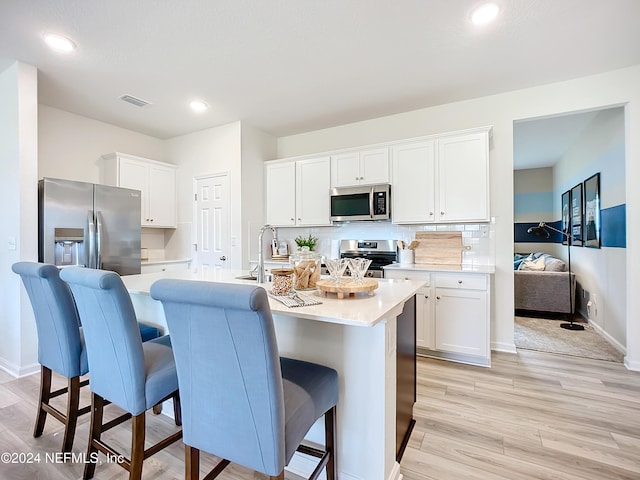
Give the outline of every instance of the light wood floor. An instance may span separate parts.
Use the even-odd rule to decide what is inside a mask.
[[[640,373],[628,371],[619,363],[521,350],[518,355],[493,353],[491,369],[425,359],[418,360],[418,401],[414,410],[417,423],[401,464],[405,480],[506,480],[552,479],[557,480],[582,479],[604,480],[613,479],[640,479]]]
[[[416,426],[401,464],[404,480],[527,480],[531,479],[576,480],[640,479],[640,373],[626,371],[622,364],[522,350],[517,355],[493,353],[491,369],[422,358],[418,358],[418,401],[415,408]],[[37,399],[38,375],[16,380],[0,370],[0,452],[40,453],[43,459],[45,454],[58,451],[61,444],[61,424],[48,418],[43,437],[32,438]],[[0,479],[34,479],[61,480],[82,478],[82,465],[74,462],[54,463],[42,461],[38,464],[0,465]],[[145,461],[143,479],[183,479],[183,446],[178,443]],[[156,441],[176,428],[167,416],[147,414],[148,441]],[[129,422],[106,433],[105,438],[127,451],[130,439]],[[232,464],[219,478],[223,480],[257,480],[265,477]],[[95,479],[118,480],[127,478],[127,473],[117,465],[98,465]],[[88,430],[88,416],[84,416],[79,423],[74,450],[77,454],[84,452]],[[216,457],[203,455],[202,475],[211,467]],[[117,408],[108,406],[109,416],[117,416]],[[287,474],[287,480],[301,480],[296,475]]]

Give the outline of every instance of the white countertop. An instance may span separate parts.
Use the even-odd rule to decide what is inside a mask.
[[[384,267],[385,270],[406,270],[432,272],[474,273],[483,274],[495,274],[495,265],[460,265],[438,264],[403,264],[395,263]]]
[[[338,324],[367,327],[373,326],[389,316],[391,312],[395,310],[418,291],[423,285],[423,281],[411,280],[379,279],[379,288],[374,291],[372,297],[362,293],[340,299],[331,293],[324,298],[318,290],[299,292],[307,296],[312,296],[323,303],[319,305],[289,308],[273,298],[269,299],[271,310],[275,314]],[[237,276],[246,275],[248,271],[240,270],[215,270],[210,269],[197,272],[189,270],[168,271],[153,273],[125,276],[121,277],[130,294],[137,294],[148,295],[151,286],[156,280],[164,278],[218,282],[237,284],[256,285],[255,281],[236,279]],[[269,291],[272,283],[265,283],[260,285]],[[400,313],[394,311],[394,316]]]

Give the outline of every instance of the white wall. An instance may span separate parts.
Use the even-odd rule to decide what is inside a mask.
[[[231,237],[232,243],[228,256],[228,268],[248,268],[249,248],[257,248],[256,243],[259,227],[263,224],[263,161],[274,157],[276,153],[276,139],[262,131],[240,122],[229,124],[173,138],[168,140],[169,154],[178,166],[178,227],[173,235],[181,245],[176,248],[173,237],[167,244],[167,248],[181,256],[193,256],[191,241],[193,237],[193,181],[195,176],[224,172],[229,172],[231,196],[230,203]]]
[[[0,248],[4,252],[0,256],[0,306],[0,330],[0,367],[17,376],[37,371],[37,345],[35,323],[29,300],[18,276],[11,271],[11,264],[21,260],[33,260],[37,258],[37,153],[38,141],[37,118],[38,113],[37,96],[37,70],[33,67],[17,62],[0,73],[0,158],[2,169],[0,185]],[[9,247],[9,239],[15,239],[15,247]]]
[[[236,122],[226,125],[176,137],[167,140],[169,155],[179,167],[177,171],[177,196],[178,200],[177,211],[178,225],[175,234],[184,247],[184,241],[191,241],[193,223],[193,185],[194,177],[209,174],[228,172],[231,192],[230,205],[231,236],[240,238],[242,226],[241,215],[241,122]],[[227,256],[229,268],[240,268],[242,261],[242,248],[239,241]],[[189,256],[193,257],[194,252],[189,249]]]
[[[38,155],[38,178],[47,177],[61,178],[95,183],[99,181],[99,159],[103,155],[117,151],[160,161],[172,162],[167,153],[165,141],[160,139],[44,105],[40,105],[38,113],[39,142]]]
[[[487,125],[493,125],[493,143],[491,151],[491,199],[492,213],[495,219],[496,251],[495,298],[494,316],[492,320],[492,348],[514,351],[513,331],[513,122],[517,120],[607,106],[626,104],[626,201],[628,218],[640,218],[640,189],[632,190],[632,179],[640,178],[640,163],[634,160],[640,157],[640,65],[589,77],[464,101],[282,138],[278,139],[278,156],[282,158],[336,149]],[[629,368],[640,369],[640,296],[628,295],[626,312],[628,345],[625,362]],[[637,292],[640,287],[640,248],[627,248],[627,292]],[[627,239],[640,236],[640,222],[627,222]]]
[[[242,163],[241,167],[242,183],[242,232],[241,237],[243,253],[241,267],[245,269],[249,268],[249,259],[257,258],[258,250],[257,240],[260,228],[265,223],[264,200],[264,161],[274,159],[277,154],[277,138],[247,124],[243,123],[241,129],[241,135],[242,139],[241,148]]]

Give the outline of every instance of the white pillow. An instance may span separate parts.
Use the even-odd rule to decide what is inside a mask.
[[[522,262],[520,266],[519,270],[538,271],[545,271],[545,261],[544,257],[540,257],[536,260],[531,260],[527,259]]]

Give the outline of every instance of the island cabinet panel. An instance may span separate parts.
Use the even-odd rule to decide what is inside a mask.
[[[109,185],[133,189],[141,191],[141,226],[146,227],[169,228],[175,228],[177,223],[176,214],[176,166],[171,164],[120,153],[113,153],[102,157],[101,170],[101,183]]]
[[[409,142],[393,146],[391,150],[392,176],[392,219],[394,223],[436,223],[482,221],[489,221],[489,167],[488,132],[445,136],[427,141]]]
[[[338,154],[331,156],[331,187],[346,187],[362,185],[384,184],[389,183],[389,151],[388,147],[366,149]]]
[[[330,181],[330,157],[319,157],[315,158],[293,161],[281,161],[265,162],[265,188],[266,222],[274,226],[323,226],[330,225],[330,201],[329,197]]]

